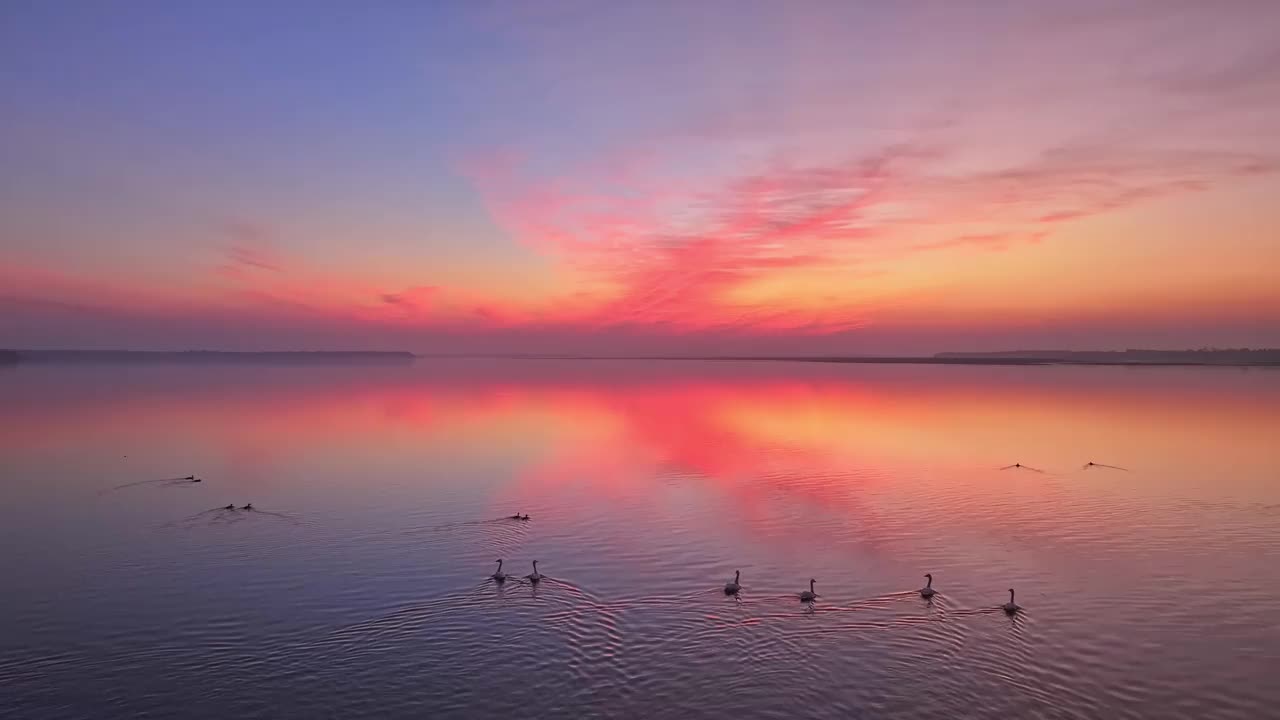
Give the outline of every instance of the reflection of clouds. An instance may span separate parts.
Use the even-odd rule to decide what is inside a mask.
[[[509,361],[480,366],[463,360],[422,362],[403,368],[154,368],[143,374],[24,370],[25,383],[9,396],[22,413],[0,420],[0,443],[34,450],[44,447],[135,448],[140,440],[175,448],[197,448],[221,477],[241,488],[285,488],[302,481],[310,491],[361,494],[365,485],[390,478],[432,486],[462,478],[484,479],[493,516],[528,511],[535,527],[625,522],[663,528],[706,516],[802,559],[821,543],[852,544],[869,557],[888,557],[904,542],[920,542],[923,527],[962,528],[976,553],[1069,535],[1072,524],[1120,521],[1144,493],[1198,495],[1220,482],[1221,448],[1233,448],[1232,490],[1267,507],[1274,503],[1276,392],[1268,374],[1169,369],[1139,373],[1119,369],[834,367],[777,363],[616,363]],[[1089,456],[1136,469],[1132,472],[1075,472]],[[1032,458],[1049,473],[998,472],[1001,462]]]
[[[474,370],[467,361],[440,361],[377,373],[343,368],[163,369],[104,387],[93,373],[37,373],[10,396],[22,413],[0,421],[0,439],[33,447],[82,436],[95,442],[135,443],[134,432],[163,437],[190,432],[217,449],[231,474],[270,484],[270,471],[299,447],[318,447],[359,457],[446,453],[457,464],[511,463],[529,489],[580,484],[621,497],[645,490],[656,477],[695,477],[734,492],[782,493],[820,505],[845,503],[895,473],[950,468],[978,472],[975,481],[996,487],[1011,474],[990,471],[1011,459],[1036,459],[1035,466],[1056,472],[1080,468],[1082,455],[1115,459],[1112,466],[1141,468],[1134,482],[1161,471],[1189,477],[1195,467],[1217,467],[1214,437],[1230,443],[1238,461],[1252,467],[1275,466],[1262,441],[1275,422],[1265,376],[1164,370],[1135,377],[1101,370],[856,369],[779,364],[681,363],[656,371],[646,364],[508,362]],[[1127,429],[1122,437],[1107,430],[1119,424]],[[743,506],[769,504],[746,497]]]

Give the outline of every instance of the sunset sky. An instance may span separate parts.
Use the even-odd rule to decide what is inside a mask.
[[[0,8],[0,348],[406,349],[420,352],[769,353],[841,352],[875,354],[977,349],[1280,346],[1280,2],[1260,0],[1117,2],[377,2],[18,2]]]

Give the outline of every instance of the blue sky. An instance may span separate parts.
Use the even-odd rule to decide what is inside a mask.
[[[444,343],[513,350],[610,347],[623,335],[640,348],[789,347],[859,351],[947,348],[968,344],[1280,344],[1275,203],[1280,135],[1270,120],[1280,108],[1279,5],[1241,0],[1214,5],[1177,2],[896,3],[380,3],[8,3],[0,13],[0,277],[8,288],[0,344],[75,346],[91,341],[152,346],[382,343],[424,350]]]

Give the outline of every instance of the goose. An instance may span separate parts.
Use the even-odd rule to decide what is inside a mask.
[[[734,580],[727,583],[724,587],[724,593],[727,595],[736,595],[740,589],[739,581],[741,572],[736,570]]]
[[[999,468],[1001,470],[1018,469],[1022,469],[1031,471],[1039,473],[1043,473],[1043,470],[1021,464],[1022,463],[1016,463],[1011,465]]]
[[[925,599],[932,598],[937,592],[931,588],[932,580],[932,575],[927,573],[923,576],[927,578],[927,583],[925,587],[919,590],[920,595]]]
[[[222,508],[222,509],[227,510],[234,510],[237,508],[232,504],[228,504],[228,505]]]
[[[518,511],[517,513],[513,515],[508,517],[508,519],[513,519],[518,520],[522,519],[521,515]]]
[[[544,577],[537,571],[537,561],[535,559],[532,563],[534,572],[526,577],[532,583],[536,584]]]
[[[1012,615],[1018,612],[1021,608],[1014,601],[1014,589],[1010,588],[1009,590],[1010,596],[1009,602],[1003,605],[1002,608],[1006,613]]]
[[[801,592],[799,596],[800,601],[805,602],[811,602],[817,599],[817,595],[814,590],[814,586],[817,580],[811,579],[810,582],[810,589],[806,591]]]
[[[196,481],[196,479],[194,475],[190,475],[192,476],[187,476],[183,479],[191,481]]]
[[[239,509],[246,510],[253,510],[253,507],[251,503],[248,503],[241,508]]]
[[[523,521],[527,521],[530,520],[530,516],[527,514],[523,515],[519,519]]]
[[[498,583],[504,582],[507,577],[502,571],[503,560],[501,559],[496,560],[498,566],[496,572],[490,577]]]

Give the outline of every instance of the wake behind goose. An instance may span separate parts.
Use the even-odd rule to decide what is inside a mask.
[[[146,485],[177,486],[186,486],[190,484],[202,482],[202,480],[193,475],[189,476],[175,477],[135,481],[114,486],[105,490],[100,491],[99,494],[135,487]]]
[[[414,536],[426,536],[434,543],[462,543],[475,546],[491,557],[507,557],[516,553],[532,529],[533,523],[515,521],[513,516],[504,516],[496,518],[420,526],[384,532],[389,535]]]
[[[1089,461],[1082,468],[1082,470],[1087,470],[1097,468],[1110,469],[1120,471],[1129,472],[1129,469],[1123,467]]]

